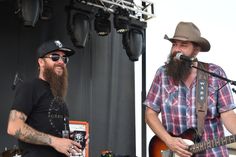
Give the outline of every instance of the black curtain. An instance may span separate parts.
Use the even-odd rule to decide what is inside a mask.
[[[98,36],[94,30],[93,25],[93,19],[91,19],[90,35],[85,48],[82,49],[75,47],[71,41],[66,29],[67,15],[64,7],[70,3],[66,0],[60,0],[60,3],[55,0],[51,1],[53,8],[53,18],[49,20],[39,20],[34,27],[25,27],[20,19],[14,13],[14,0],[0,1],[0,17],[1,21],[0,30],[0,36],[1,60],[0,64],[1,74],[0,85],[1,89],[0,93],[1,105],[0,123],[1,127],[0,132],[0,152],[4,151],[5,146],[10,149],[17,143],[15,139],[7,134],[6,131],[8,116],[14,95],[14,91],[11,87],[13,83],[16,71],[23,81],[37,76],[36,51],[37,47],[45,40],[52,39],[57,39],[61,40],[68,45],[76,50],[76,54],[71,58],[68,65],[69,79],[69,87],[68,94],[66,99],[69,107],[70,115],[70,120],[76,120],[87,121],[90,126],[90,157],[99,157],[102,150],[110,150],[117,154],[135,156],[135,127],[134,84],[134,63],[130,61],[123,48],[122,43],[122,36],[113,29],[113,24],[111,33],[105,37]]]

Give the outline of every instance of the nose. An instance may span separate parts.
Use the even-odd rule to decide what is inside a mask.
[[[182,48],[180,46],[176,45],[172,47],[172,55],[175,56],[178,52],[182,52]]]
[[[180,46],[176,45],[172,47],[172,51],[175,52],[179,52],[177,51],[181,52],[182,50]]]
[[[56,61],[57,64],[65,66],[63,65],[66,65],[63,60],[61,56],[59,59],[59,60]]]

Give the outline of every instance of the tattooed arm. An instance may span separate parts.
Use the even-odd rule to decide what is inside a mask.
[[[25,142],[34,144],[49,145],[51,144],[52,140],[50,136],[50,135],[45,134],[38,131],[37,131],[25,123],[27,116],[23,113],[15,110],[11,110],[9,117],[8,126],[8,134],[9,134]]]
[[[11,110],[9,117],[7,132],[11,135],[21,140],[22,141],[33,144],[44,145],[48,145],[54,148],[58,151],[67,155],[68,157],[71,150],[70,148],[73,146],[78,150],[77,148],[81,148],[80,144],[74,141],[69,139],[56,137],[51,135],[40,132],[31,127],[25,123],[27,116],[23,113],[16,110]]]

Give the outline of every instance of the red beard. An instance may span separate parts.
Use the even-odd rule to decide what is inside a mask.
[[[50,85],[51,90],[53,95],[55,96],[53,97],[59,97],[63,99],[63,101],[67,93],[68,81],[68,79],[67,68],[61,66],[63,69],[63,74],[61,75],[56,74],[54,70],[55,67],[60,65],[55,65],[51,68],[47,66],[46,67],[44,71],[44,74],[43,74],[45,78]]]

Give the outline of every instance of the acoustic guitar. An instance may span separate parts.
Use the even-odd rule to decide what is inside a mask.
[[[196,143],[196,141],[199,141],[199,138],[197,134],[197,130],[193,128],[190,128],[180,135],[174,137],[179,137],[183,138],[185,142],[189,145],[188,151],[192,152],[194,154],[201,152],[208,149],[224,145],[236,142],[236,135],[232,135],[216,139],[212,140],[208,140],[203,142]],[[165,144],[161,139],[156,136],[153,136],[149,144],[149,157],[178,157],[178,155],[172,152]]]

